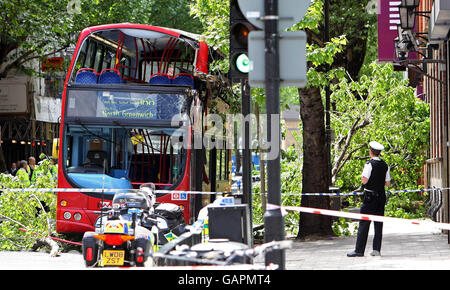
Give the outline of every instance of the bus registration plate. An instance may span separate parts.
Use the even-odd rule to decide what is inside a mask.
[[[108,266],[106,265],[111,265],[120,266],[124,264],[124,257],[125,251],[111,250],[104,250],[102,256],[103,265]]]

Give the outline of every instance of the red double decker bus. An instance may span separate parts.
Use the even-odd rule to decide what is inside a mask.
[[[146,25],[124,23],[97,26],[84,29],[79,37],[65,82],[62,103],[58,167],[58,188],[73,188],[73,191],[59,192],[57,196],[57,233],[79,233],[93,231],[98,209],[110,206],[114,192],[107,189],[134,190],[144,183],[153,182],[158,190],[201,190],[203,181],[209,182],[216,177],[216,172],[204,168],[206,163],[197,161],[206,159],[205,151],[191,149],[196,123],[200,124],[197,128],[202,131],[202,120],[214,83],[208,75],[208,62],[218,54],[192,34],[177,30]],[[176,203],[182,208],[186,222],[192,223],[196,212],[201,206],[201,196],[169,193],[158,197],[157,201]],[[224,162],[224,176],[229,177],[227,166],[231,154],[215,150],[214,154],[220,154],[220,167]],[[76,191],[80,188],[91,189],[104,189],[103,192]],[[217,158],[208,157],[215,162],[214,168],[219,162]],[[185,119],[173,117],[185,115]],[[208,176],[212,171],[214,176]]]

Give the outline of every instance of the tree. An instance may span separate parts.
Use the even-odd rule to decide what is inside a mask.
[[[372,14],[368,12],[368,7],[370,0],[355,1],[349,0],[340,0],[336,1],[330,1],[330,37],[338,37],[344,35],[347,39],[347,44],[341,53],[336,54],[333,64],[333,68],[342,67],[347,71],[351,78],[355,80],[359,78],[361,68],[367,57],[371,58],[374,56],[369,53],[376,52],[376,43],[369,43],[369,39],[376,31],[377,19],[376,14]],[[371,44],[375,46],[370,47]]]
[[[365,67],[365,73],[358,81],[343,79],[333,87],[332,99],[336,104],[332,112],[333,120],[332,124],[336,135],[336,140],[334,144],[334,157],[333,179],[338,186],[347,191],[351,191],[360,186],[360,171],[368,157],[368,141],[377,140],[385,144],[385,149],[382,155],[391,168],[392,187],[400,189],[411,187],[416,188],[418,179],[422,173],[421,169],[425,162],[429,135],[429,106],[415,96],[413,88],[407,86],[408,80],[403,80],[400,72],[394,71],[392,64],[378,64],[374,62]]]
[[[31,0],[7,0],[5,1],[0,1],[0,79],[5,78],[11,71],[20,70],[30,73],[30,61],[66,48],[70,42],[68,35],[72,32],[73,22],[67,10],[67,1],[61,0],[45,0],[41,1]],[[2,149],[0,145],[0,170],[3,172],[7,170]]]
[[[195,0],[190,5],[190,13],[194,18],[199,20],[203,27],[202,34],[206,42],[215,49],[219,49],[226,55],[228,55],[229,45],[229,1],[215,0]],[[223,62],[228,64],[228,61]]]
[[[302,192],[328,192],[329,177],[328,172],[328,154],[326,150],[325,127],[317,124],[324,124],[324,110],[319,87],[309,87],[309,88],[299,89],[300,99],[300,111],[303,128],[303,148],[304,156],[302,176]],[[315,234],[324,235],[332,235],[332,222],[330,216],[318,215],[313,215],[301,213],[300,218],[298,238],[303,238],[309,235]],[[329,208],[330,197],[318,197],[302,196],[302,206],[308,207]]]
[[[324,131],[324,113],[320,88],[329,83],[328,78],[332,79],[337,70],[325,71],[323,64],[332,64],[336,54],[342,52],[346,41],[344,37],[333,37],[329,43],[325,43],[320,36],[323,1],[314,1],[311,5],[303,20],[290,29],[295,30],[306,30],[308,37],[308,59],[309,67],[307,88],[299,90],[302,119],[304,130],[303,140],[305,156],[309,155],[304,159],[303,176],[303,191],[328,191],[328,177],[324,175],[327,164]],[[208,43],[221,48],[227,54],[229,33],[228,22],[228,5],[219,0],[209,0],[205,1],[197,0],[191,7],[193,14],[200,18],[205,27]],[[302,226],[302,234],[308,235],[318,232],[325,234],[331,234],[331,218],[325,218],[326,222],[321,221],[317,222],[314,217],[308,222],[309,217],[304,217],[299,220],[310,226]],[[320,200],[318,207],[329,208],[327,199],[312,199],[304,198],[302,203],[313,206],[316,201]]]
[[[299,94],[300,112],[303,130],[303,151],[302,192],[328,192],[330,181],[328,171],[328,156],[325,132],[324,111],[321,89],[330,84],[330,80],[335,79],[337,73],[343,70],[334,68],[329,69],[333,64],[337,55],[345,50],[344,47],[347,42],[346,38],[341,36],[332,38],[330,42],[325,42],[320,32],[323,28],[322,21],[322,15],[323,1],[315,1],[310,7],[303,21],[292,29],[301,29],[306,31],[308,35],[308,86],[298,90]],[[331,217],[300,213],[298,238],[304,238],[309,235],[332,235],[332,222]],[[329,208],[330,201],[329,197],[302,196],[302,206],[322,208]]]
[[[0,2],[0,79],[5,78],[12,69],[23,69],[25,64],[31,60],[44,55],[54,50],[55,47],[62,48],[68,46],[68,32],[72,32],[73,23],[67,10],[67,1],[61,0],[45,0],[41,1],[25,0],[20,1],[10,0]]]
[[[46,244],[52,248],[51,255],[56,255],[59,247],[50,237],[55,235],[55,224],[51,222],[56,218],[56,196],[51,192],[22,192],[2,191],[0,195],[0,217],[3,221],[0,224],[0,250],[17,250],[30,249],[36,245]],[[52,188],[56,187],[56,181],[57,177],[49,174],[52,165],[44,153],[40,155],[42,160],[38,164],[40,173],[32,183],[32,187],[37,188]],[[29,186],[18,177],[7,174],[0,173],[0,187],[11,189],[28,187]]]
[[[369,29],[375,22],[376,18],[364,12],[369,0],[357,2],[353,1],[342,0],[333,2],[330,6],[330,23],[329,27],[331,39],[346,39],[346,46],[336,47],[345,43],[325,42],[323,10],[324,1],[314,1],[305,19],[293,28],[305,30],[308,36],[308,43],[316,48],[313,51],[315,62],[310,62],[309,67],[315,70],[308,73],[309,86],[298,90],[303,130],[303,153],[304,159],[302,192],[327,192],[330,181],[328,174],[328,156],[325,132],[323,98],[322,90],[342,77],[342,71],[347,71],[350,77],[357,78],[366,56],[366,46],[369,35]],[[332,232],[331,227],[331,217],[323,217],[302,213],[300,217],[298,238],[303,238],[312,234],[328,235]],[[322,208],[329,208],[329,198],[323,197],[303,196],[301,205]]]
[[[0,79],[6,77],[11,70],[18,69],[30,72],[29,61],[53,54],[75,44],[79,32],[85,27],[102,24],[126,22],[158,25],[181,29],[193,32],[200,32],[200,23],[196,20],[189,16],[188,0],[153,1],[141,0],[127,1],[97,0],[7,0],[0,2]]]
[[[198,34],[202,33],[202,25],[198,18],[193,18],[190,14],[190,8],[188,4],[191,1],[185,0],[166,0],[164,1],[145,1],[149,6],[150,13],[148,17],[149,21],[148,23],[152,25],[168,27],[183,30],[189,32]]]

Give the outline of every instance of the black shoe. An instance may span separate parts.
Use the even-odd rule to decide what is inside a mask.
[[[347,253],[348,258],[349,257],[362,257],[365,255],[362,253],[358,253],[354,251],[353,251],[349,253]]]

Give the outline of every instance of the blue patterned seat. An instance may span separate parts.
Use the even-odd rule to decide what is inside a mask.
[[[121,79],[119,71],[115,69],[105,69],[100,73],[98,83],[103,84],[119,84],[121,83]]]
[[[95,70],[93,69],[87,68],[83,68],[79,70],[78,71],[76,75],[75,80],[76,83],[93,84],[95,83],[96,84],[98,80],[98,76]]]
[[[193,89],[194,85],[194,79],[192,75],[185,73],[180,73],[176,75],[175,75],[172,80],[172,84],[177,85],[191,86]]]
[[[160,73],[156,73],[152,75],[150,79],[149,84],[158,84],[162,85],[171,84],[171,80],[169,76],[166,74]]]

